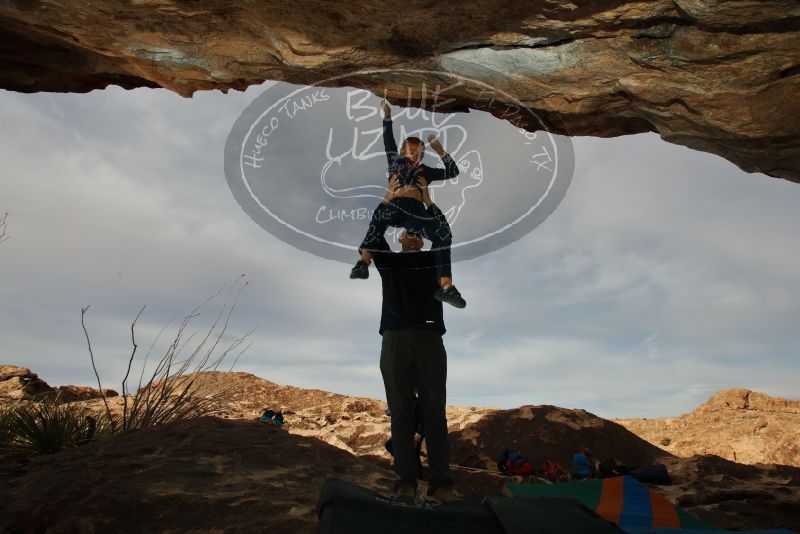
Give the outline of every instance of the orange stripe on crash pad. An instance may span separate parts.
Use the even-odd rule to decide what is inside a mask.
[[[596,513],[605,519],[619,525],[623,502],[623,485],[624,477],[621,476],[604,479],[600,496],[600,500],[596,509]]]
[[[681,527],[680,521],[676,509],[665,497],[651,489],[650,494],[651,507],[653,520],[652,526],[656,527],[677,528]]]

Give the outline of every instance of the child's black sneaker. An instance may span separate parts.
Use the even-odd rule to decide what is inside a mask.
[[[350,279],[367,279],[369,275],[368,264],[362,260],[358,260],[354,267],[351,270],[350,275]]]
[[[439,288],[433,296],[439,301],[448,303],[458,308],[463,308],[466,306],[466,302],[456,288],[456,287],[452,285],[445,289]]]

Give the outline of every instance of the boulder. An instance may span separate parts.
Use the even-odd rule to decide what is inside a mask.
[[[192,2],[107,0],[99,10],[79,0],[3,2],[0,6],[0,88],[23,92],[85,92],[115,84],[124,88],[162,87],[187,97],[199,90],[241,90],[269,79],[302,84],[359,87],[387,97],[398,106],[406,104],[443,111],[483,110],[530,131],[546,129],[558,135],[609,137],[656,131],[664,140],[722,156],[745,170],[800,182],[800,4],[795,0],[654,0],[646,2],[565,2],[554,0],[523,2],[410,3],[401,7],[378,0],[344,4],[317,0],[246,2],[199,0]],[[514,99],[536,113],[536,118],[508,110],[517,107]],[[477,86],[490,88],[491,98],[476,97]],[[444,87],[437,99],[422,97]]]

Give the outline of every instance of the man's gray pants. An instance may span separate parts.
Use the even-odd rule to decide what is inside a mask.
[[[402,482],[417,485],[417,454],[413,438],[415,431],[414,413],[415,409],[415,389],[418,394],[422,410],[424,433],[427,447],[429,470],[429,491],[439,488],[453,486],[453,476],[449,467],[449,449],[445,408],[447,363],[446,353],[440,331],[433,329],[395,329],[383,331],[380,366],[391,416],[392,443],[395,461],[394,467]]]

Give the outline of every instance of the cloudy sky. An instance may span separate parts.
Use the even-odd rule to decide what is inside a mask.
[[[81,322],[81,308],[91,304],[85,319],[105,386],[119,388],[130,351],[130,324],[142,306],[147,305],[135,331],[142,355],[164,325],[173,319],[153,353],[158,354],[182,318],[205,299],[247,275],[224,342],[255,328],[235,368],[279,383],[384,399],[379,369],[380,281],[374,270],[368,281],[348,280],[349,265],[311,255],[276,238],[253,221],[234,199],[225,177],[223,153],[228,133],[243,110],[268,88],[268,84],[241,92],[202,92],[187,100],[164,90],[111,88],[82,95],[0,93],[0,213],[8,211],[8,240],[0,244],[0,362],[30,368],[51,384],[95,384]],[[543,403],[585,409],[604,417],[661,417],[687,412],[717,390],[741,386],[788,398],[799,398],[800,292],[800,185],[758,174],[746,174],[720,157],[665,143],[654,133],[610,139],[574,138],[575,170],[565,197],[553,214],[532,232],[503,248],[454,265],[456,282],[469,304],[463,311],[447,307],[448,404],[505,407]],[[519,197],[518,173],[514,172],[481,202],[466,205],[454,233],[499,220]],[[303,151],[287,149],[270,163],[273,175],[302,177]],[[464,122],[471,132],[514,131],[484,113],[472,113]],[[191,324],[190,331],[205,332],[222,306],[222,291]],[[509,147],[478,139],[485,156],[517,157]],[[363,176],[382,171],[380,160],[375,159]],[[301,147],[318,141],[296,131]]]

